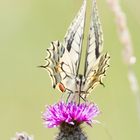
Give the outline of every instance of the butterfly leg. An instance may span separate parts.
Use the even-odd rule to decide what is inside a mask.
[[[61,101],[65,100],[62,98],[64,98],[64,94],[62,94],[60,98],[60,102]]]
[[[74,101],[74,97],[75,98],[72,90],[71,90],[67,88],[66,89],[68,95],[66,100],[66,104],[68,102]]]
[[[70,95],[73,93],[69,92],[68,95],[67,100],[66,98],[66,103],[68,103],[70,98]]]
[[[80,104],[80,100],[81,96],[79,93],[78,100],[78,104]]]

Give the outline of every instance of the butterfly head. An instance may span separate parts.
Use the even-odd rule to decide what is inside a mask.
[[[85,79],[84,75],[80,74],[76,77],[76,84],[80,86],[81,88],[84,84],[85,86]]]

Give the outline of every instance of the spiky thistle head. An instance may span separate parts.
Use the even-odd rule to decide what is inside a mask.
[[[45,111],[43,114],[43,118],[45,127],[51,128],[60,126],[58,127],[60,128],[60,132],[57,137],[56,140],[62,140],[60,139],[67,140],[87,140],[87,138],[83,132],[80,126],[82,124],[85,122],[86,123],[89,125],[92,125],[92,123],[96,123],[98,121],[93,120],[100,112],[98,106],[92,103],[83,103],[79,104],[72,102],[67,103],[61,102],[60,102],[50,106],[47,106]]]

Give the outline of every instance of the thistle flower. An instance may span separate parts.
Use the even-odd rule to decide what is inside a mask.
[[[24,132],[20,133],[17,132],[15,137],[10,140],[33,140],[33,137],[28,135],[28,134]]]
[[[85,103],[77,104],[73,102],[66,103],[62,102],[60,102],[50,106],[47,106],[45,111],[43,114],[43,118],[45,127],[51,128],[59,126],[60,130],[60,132],[56,139],[57,140],[65,139],[68,140],[85,140],[87,139],[80,126],[84,122],[90,125],[97,122],[96,120],[91,120],[95,117],[100,113],[99,109],[95,104],[91,103]]]

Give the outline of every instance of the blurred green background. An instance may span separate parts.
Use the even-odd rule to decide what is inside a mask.
[[[42,125],[41,112],[44,111],[45,104],[51,104],[59,100],[61,94],[59,91],[52,89],[50,79],[47,72],[41,69],[37,68],[37,66],[45,63],[44,59],[46,55],[46,49],[51,41],[59,39],[62,40],[69,25],[81,5],[82,0],[4,0],[0,0],[0,140],[8,140],[14,136],[16,131],[24,131],[34,135],[35,140],[53,140],[55,135],[57,134],[57,129],[47,129]],[[97,2],[104,33],[104,52],[108,51],[111,56],[111,66],[107,73],[107,76],[104,80],[106,87],[98,86],[92,93],[89,100],[96,102],[102,111],[102,114],[97,118],[101,123],[94,126],[92,128],[88,126],[84,127],[84,130],[87,134],[90,140],[140,140],[140,121],[137,110],[136,99],[130,88],[127,78],[127,66],[123,64],[121,52],[122,50],[122,46],[118,39],[114,17],[105,0],[98,0]],[[136,0],[131,1],[129,0],[120,0],[123,9],[127,16],[128,25],[132,36],[135,54],[137,58],[137,63],[133,66],[140,83],[139,63],[140,55],[139,56],[140,50],[139,46],[140,44],[139,34],[140,28],[140,19],[139,15],[140,11],[139,4],[140,6],[140,1]]]

